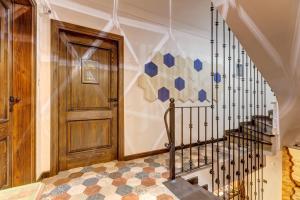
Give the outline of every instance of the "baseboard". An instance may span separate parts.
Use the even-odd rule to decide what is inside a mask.
[[[125,156],[124,159],[126,161],[132,160],[140,158],[152,156],[160,154],[167,153],[168,151],[168,149],[158,149],[160,150],[155,150],[141,153],[129,155]]]
[[[169,152],[170,151],[166,148],[162,149],[160,149],[146,152],[135,154],[124,156],[124,161],[127,161],[142,158],[152,156]],[[209,144],[213,143],[212,140],[208,140],[205,142],[206,141],[202,141],[199,143],[192,143],[191,145],[187,145],[187,144],[182,147],[180,146],[176,146],[175,149],[178,150],[183,148],[184,149],[192,147],[195,147],[201,145]],[[224,138],[220,138],[216,140],[215,139],[214,143],[219,142],[225,141],[224,140]]]
[[[38,177],[37,182],[39,182],[46,178],[49,178],[50,176],[50,171],[46,171],[44,172]]]

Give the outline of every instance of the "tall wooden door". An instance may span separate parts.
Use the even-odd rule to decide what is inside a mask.
[[[5,1],[0,0],[0,44],[1,42],[0,49],[0,104],[0,188],[5,188],[11,185],[11,143],[12,137],[11,124],[11,112],[13,108],[10,104],[9,99],[12,93],[12,67],[9,56],[11,56],[11,46],[9,40],[9,36],[11,36],[10,27],[10,5]]]
[[[118,133],[118,45],[115,41],[100,37],[79,32],[73,30],[71,31],[60,31],[58,37],[59,37],[58,68],[58,86],[59,90],[58,103],[58,118],[59,118],[58,137],[59,151],[58,149],[59,170],[64,170],[80,166],[84,166],[96,163],[109,161],[117,159]]]
[[[17,186],[29,183],[35,181],[35,89],[35,61],[34,52],[35,47],[34,26],[34,10],[31,4],[26,4],[23,0],[21,5],[14,1],[8,0],[0,0],[0,189],[6,188],[12,186]]]

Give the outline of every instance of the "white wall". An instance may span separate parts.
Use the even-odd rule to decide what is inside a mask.
[[[138,86],[137,81],[138,76],[143,72],[145,63],[150,59],[154,51],[159,50],[163,52],[171,51],[177,54],[180,50],[174,48],[174,41],[165,39],[168,32],[168,27],[164,27],[156,24],[141,22],[132,22],[123,18],[121,20],[121,27],[124,32],[122,33],[116,28],[108,29],[109,12],[106,16],[100,11],[96,11],[86,7],[84,8],[72,6],[67,8],[62,3],[62,6],[55,5],[51,5],[52,15],[38,14],[38,65],[37,76],[38,76],[37,107],[37,177],[44,171],[48,171],[50,167],[50,77],[50,18],[55,19],[100,30],[121,34],[125,36],[125,81],[124,85],[125,97],[125,155],[127,155],[164,148],[164,144],[167,140],[163,120],[163,114],[168,106],[168,102],[164,103],[158,100],[151,104],[143,98],[143,90]],[[198,37],[182,32],[174,31],[176,41],[181,47],[185,54],[193,58],[199,57],[208,63],[209,53],[209,42],[208,38]],[[40,7],[39,12],[43,9]]]
[[[50,170],[50,74],[50,18],[104,31],[116,33],[125,36],[125,75],[124,80],[125,102],[125,155],[134,154],[164,148],[167,138],[163,121],[163,115],[168,106],[168,102],[163,103],[159,100],[152,103],[145,100],[143,96],[143,91],[138,85],[137,81],[139,76],[144,70],[144,64],[149,61],[156,51],[165,52],[171,52],[176,55],[182,53],[191,58],[199,58],[208,63],[210,62],[210,52],[209,33],[201,30],[198,35],[187,33],[186,31],[174,30],[175,41],[168,39],[168,27],[148,22],[142,20],[138,21],[126,18],[120,17],[122,31],[112,26],[109,22],[112,18],[111,13],[106,13],[100,10],[96,10],[89,7],[83,7],[77,4],[66,4],[71,1],[55,1],[51,6],[52,15],[38,14],[38,49],[37,64],[38,62],[37,77],[38,83],[37,92],[37,178],[42,172]],[[176,102],[177,105],[209,105],[209,102],[203,104],[190,102],[184,103]],[[220,116],[222,116],[222,104],[220,101]],[[220,130],[224,130],[222,126],[220,121]],[[220,131],[220,138],[224,134]],[[269,91],[268,96],[273,96]],[[209,15],[209,9],[207,9],[207,15]],[[42,11],[40,4],[39,11]],[[211,138],[210,133],[207,138]],[[224,98],[220,95],[220,99]],[[211,119],[209,115],[208,120]]]

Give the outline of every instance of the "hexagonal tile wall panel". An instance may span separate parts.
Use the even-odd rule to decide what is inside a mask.
[[[145,64],[144,69],[144,73],[138,78],[138,86],[144,90],[144,97],[147,101],[152,102],[156,100],[163,102],[165,102],[171,98],[175,98],[175,100],[179,100],[182,102],[187,102],[187,101],[204,103],[209,101],[212,96],[211,91],[211,77],[210,64],[205,62],[199,58],[192,59],[188,57],[184,57],[170,53],[164,53],[157,52],[154,56],[152,60]],[[214,74],[214,82],[219,83],[222,81],[221,72],[219,72]],[[222,69],[221,64],[218,69]],[[222,87],[221,83],[218,88]],[[219,93],[223,90],[219,89]]]
[[[150,62],[146,64],[145,67],[145,72],[148,76],[152,77],[156,76],[158,72],[158,68],[156,64],[152,62]]]
[[[169,53],[168,53],[164,55],[164,63],[168,68],[169,66],[169,68],[174,66],[175,62],[175,58]]]
[[[163,102],[167,101],[169,98],[169,90],[167,88],[163,87],[162,88],[158,90],[158,99],[159,99]]]
[[[180,91],[184,89],[185,87],[185,79],[184,81],[181,77],[177,77],[179,78],[175,79],[175,88]]]
[[[197,58],[194,62],[194,69],[198,72],[202,70],[202,62],[198,59]]]
[[[200,90],[198,94],[198,98],[200,102],[203,102],[207,100],[207,95],[206,91],[202,89],[203,90]]]

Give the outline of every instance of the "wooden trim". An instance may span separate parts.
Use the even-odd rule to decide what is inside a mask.
[[[58,118],[59,120],[58,111],[58,98],[59,94],[58,79],[58,66],[59,40],[59,32],[63,30],[64,31],[71,31],[83,34],[107,39],[115,41],[118,45],[118,64],[119,68],[118,73],[118,97],[119,101],[118,106],[118,160],[124,160],[124,93],[123,89],[124,79],[124,40],[123,36],[118,35],[80,26],[68,23],[55,20],[51,20],[51,127],[50,125],[51,133],[51,138],[50,175],[52,176],[58,173],[58,133]]]
[[[128,155],[124,157],[124,161],[126,161],[142,158],[156,155],[165,153],[169,152],[169,150],[165,148],[166,149],[161,149],[145,152],[136,154]]]
[[[43,179],[51,177],[50,176],[50,171],[46,171],[44,172],[38,177],[37,182],[41,182]]]
[[[152,156],[169,152],[170,151],[166,148],[162,149],[161,149],[145,152],[136,154],[128,155],[124,157],[124,161],[127,161],[142,158]],[[207,144],[207,145],[212,143],[212,140],[208,140],[207,142],[203,141],[198,144],[199,143],[192,143],[191,147],[195,147],[199,145],[203,145]],[[220,142],[225,141],[223,140],[225,139],[221,138],[217,140],[213,143]],[[191,146],[187,144],[183,146],[183,150],[184,149],[186,149],[190,147]],[[176,146],[175,148],[176,150],[180,150],[182,147],[180,146]]]
[[[31,150],[32,158],[32,180],[30,181],[34,182],[36,179],[36,109],[36,87],[37,81],[36,83],[37,69],[36,57],[37,55],[37,9],[36,4],[33,0],[29,0],[29,6],[31,7],[32,11],[32,56],[31,60],[32,64],[32,77],[31,82],[33,94],[31,97],[31,101],[32,113],[31,118],[32,136],[32,140],[31,144],[32,144]]]

